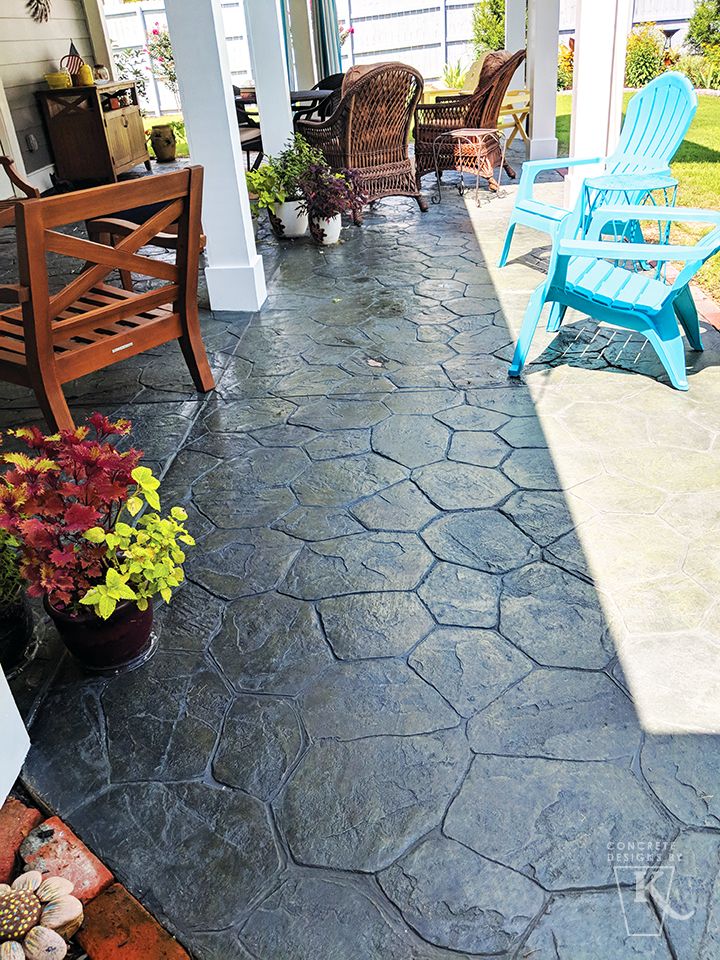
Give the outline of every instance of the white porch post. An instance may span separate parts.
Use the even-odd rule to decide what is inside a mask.
[[[30,740],[14,701],[2,669],[0,667],[0,806],[2,806],[19,774],[30,746]]]
[[[300,89],[310,89],[317,81],[313,43],[312,29],[310,11],[308,0],[289,0],[290,22],[297,83]]]
[[[85,13],[92,46],[96,63],[103,63],[108,68],[111,78],[115,78],[117,73],[111,49],[111,45],[106,24],[101,7],[101,0],[82,0],[83,8]]]
[[[617,144],[621,123],[627,37],[632,27],[633,0],[608,0],[600,5],[594,0],[578,0],[576,19],[575,50],[570,153],[573,157],[607,156]],[[568,200],[571,204],[576,197],[582,179],[592,173],[586,168],[579,170],[571,170]]]
[[[206,276],[211,307],[215,310],[256,311],[267,297],[262,259],[256,252],[249,200],[244,177],[244,164],[234,103],[222,18],[220,0],[170,0],[166,10],[169,28],[173,43],[182,107],[186,123],[192,160],[205,168],[203,223],[208,240]]]
[[[505,49],[514,53],[519,50],[525,48],[527,43],[526,30],[527,0],[505,0]],[[513,75],[510,86],[512,90],[524,87],[525,83],[525,66],[523,63]]]
[[[293,125],[281,13],[278,0],[245,0],[245,13],[262,134],[264,153],[275,154],[281,151],[293,131]]]
[[[532,107],[530,127],[530,159],[548,159],[556,157],[558,145],[556,134],[557,70],[559,39],[560,0],[529,0],[528,21],[528,59],[527,76],[532,98]]]

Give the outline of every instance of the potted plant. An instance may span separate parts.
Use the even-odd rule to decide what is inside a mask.
[[[159,483],[149,468],[140,466],[141,452],[132,448],[123,452],[111,441],[127,436],[132,428],[128,420],[112,422],[97,412],[82,427],[46,437],[36,428],[25,428],[9,432],[27,448],[27,452],[6,453],[3,458],[8,465],[0,487],[0,526],[19,540],[21,574],[29,584],[28,595],[40,597],[70,652],[87,670],[114,673],[144,663],[154,650],[152,599],[158,594],[169,603],[173,589],[183,581],[184,546],[195,545],[185,526],[186,512],[175,506],[165,518],[155,512],[140,514],[147,505],[154,512],[160,510]]]
[[[342,224],[342,213],[354,213],[363,207],[364,199],[359,187],[359,178],[356,171],[346,169],[332,170],[327,165],[312,165],[300,183],[305,198],[304,203],[309,219],[311,235],[316,242],[323,245],[338,243]]]
[[[253,217],[254,229],[256,236],[258,215],[261,210],[266,210],[272,221],[275,208],[284,204],[286,196],[284,187],[280,181],[277,171],[271,162],[265,162],[258,169],[246,171],[246,180],[251,203],[251,212]],[[304,233],[307,228],[307,219],[301,232]]]
[[[23,579],[20,572],[19,543],[12,535],[0,529],[0,665],[6,674],[10,674],[21,664],[32,635],[32,616],[25,592]]]
[[[310,146],[301,134],[294,134],[289,140],[284,150],[276,156],[270,157],[262,164],[258,170],[247,174],[248,188],[257,194],[259,186],[265,186],[270,194],[274,194],[273,200],[268,198],[267,211],[273,230],[278,237],[294,239],[304,235],[308,228],[308,220],[301,183],[311,166],[324,163],[324,156],[320,150]],[[262,174],[259,179],[252,174]]]

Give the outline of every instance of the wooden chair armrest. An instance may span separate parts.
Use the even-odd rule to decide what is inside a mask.
[[[20,176],[16,169],[12,158],[5,156],[0,156],[0,166],[4,168],[6,174],[11,183],[15,186],[28,198],[35,199],[40,197],[40,192],[30,183]]]
[[[18,284],[8,284],[6,285],[0,285],[0,303],[17,305],[26,302],[29,298],[29,288]]]

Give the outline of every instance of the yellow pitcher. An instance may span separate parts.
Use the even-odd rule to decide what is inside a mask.
[[[76,84],[79,86],[91,86],[95,85],[95,80],[92,67],[88,64],[82,64],[76,77]]]

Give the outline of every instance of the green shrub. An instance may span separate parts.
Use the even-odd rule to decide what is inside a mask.
[[[694,53],[706,53],[708,48],[720,44],[720,0],[696,0],[695,11],[689,22],[686,44]]]
[[[505,0],[479,0],[473,10],[473,42],[477,59],[488,50],[502,50],[505,45]]]
[[[625,76],[626,86],[634,88],[644,86],[665,71],[664,48],[664,37],[654,24],[648,23],[635,28],[628,38]]]
[[[570,47],[563,44],[559,47],[558,62],[558,73],[557,84],[558,90],[567,90],[572,89],[573,85],[574,67],[574,50]]]
[[[19,601],[23,588],[23,582],[19,568],[18,544],[14,537],[0,528],[0,608],[11,606]]]
[[[696,54],[679,57],[674,69],[683,74],[688,78],[695,88],[702,89],[720,89],[720,58]]]
[[[454,64],[450,63],[445,64],[443,71],[443,80],[447,87],[451,89],[461,89],[464,83],[467,71],[463,68],[461,59]]]

